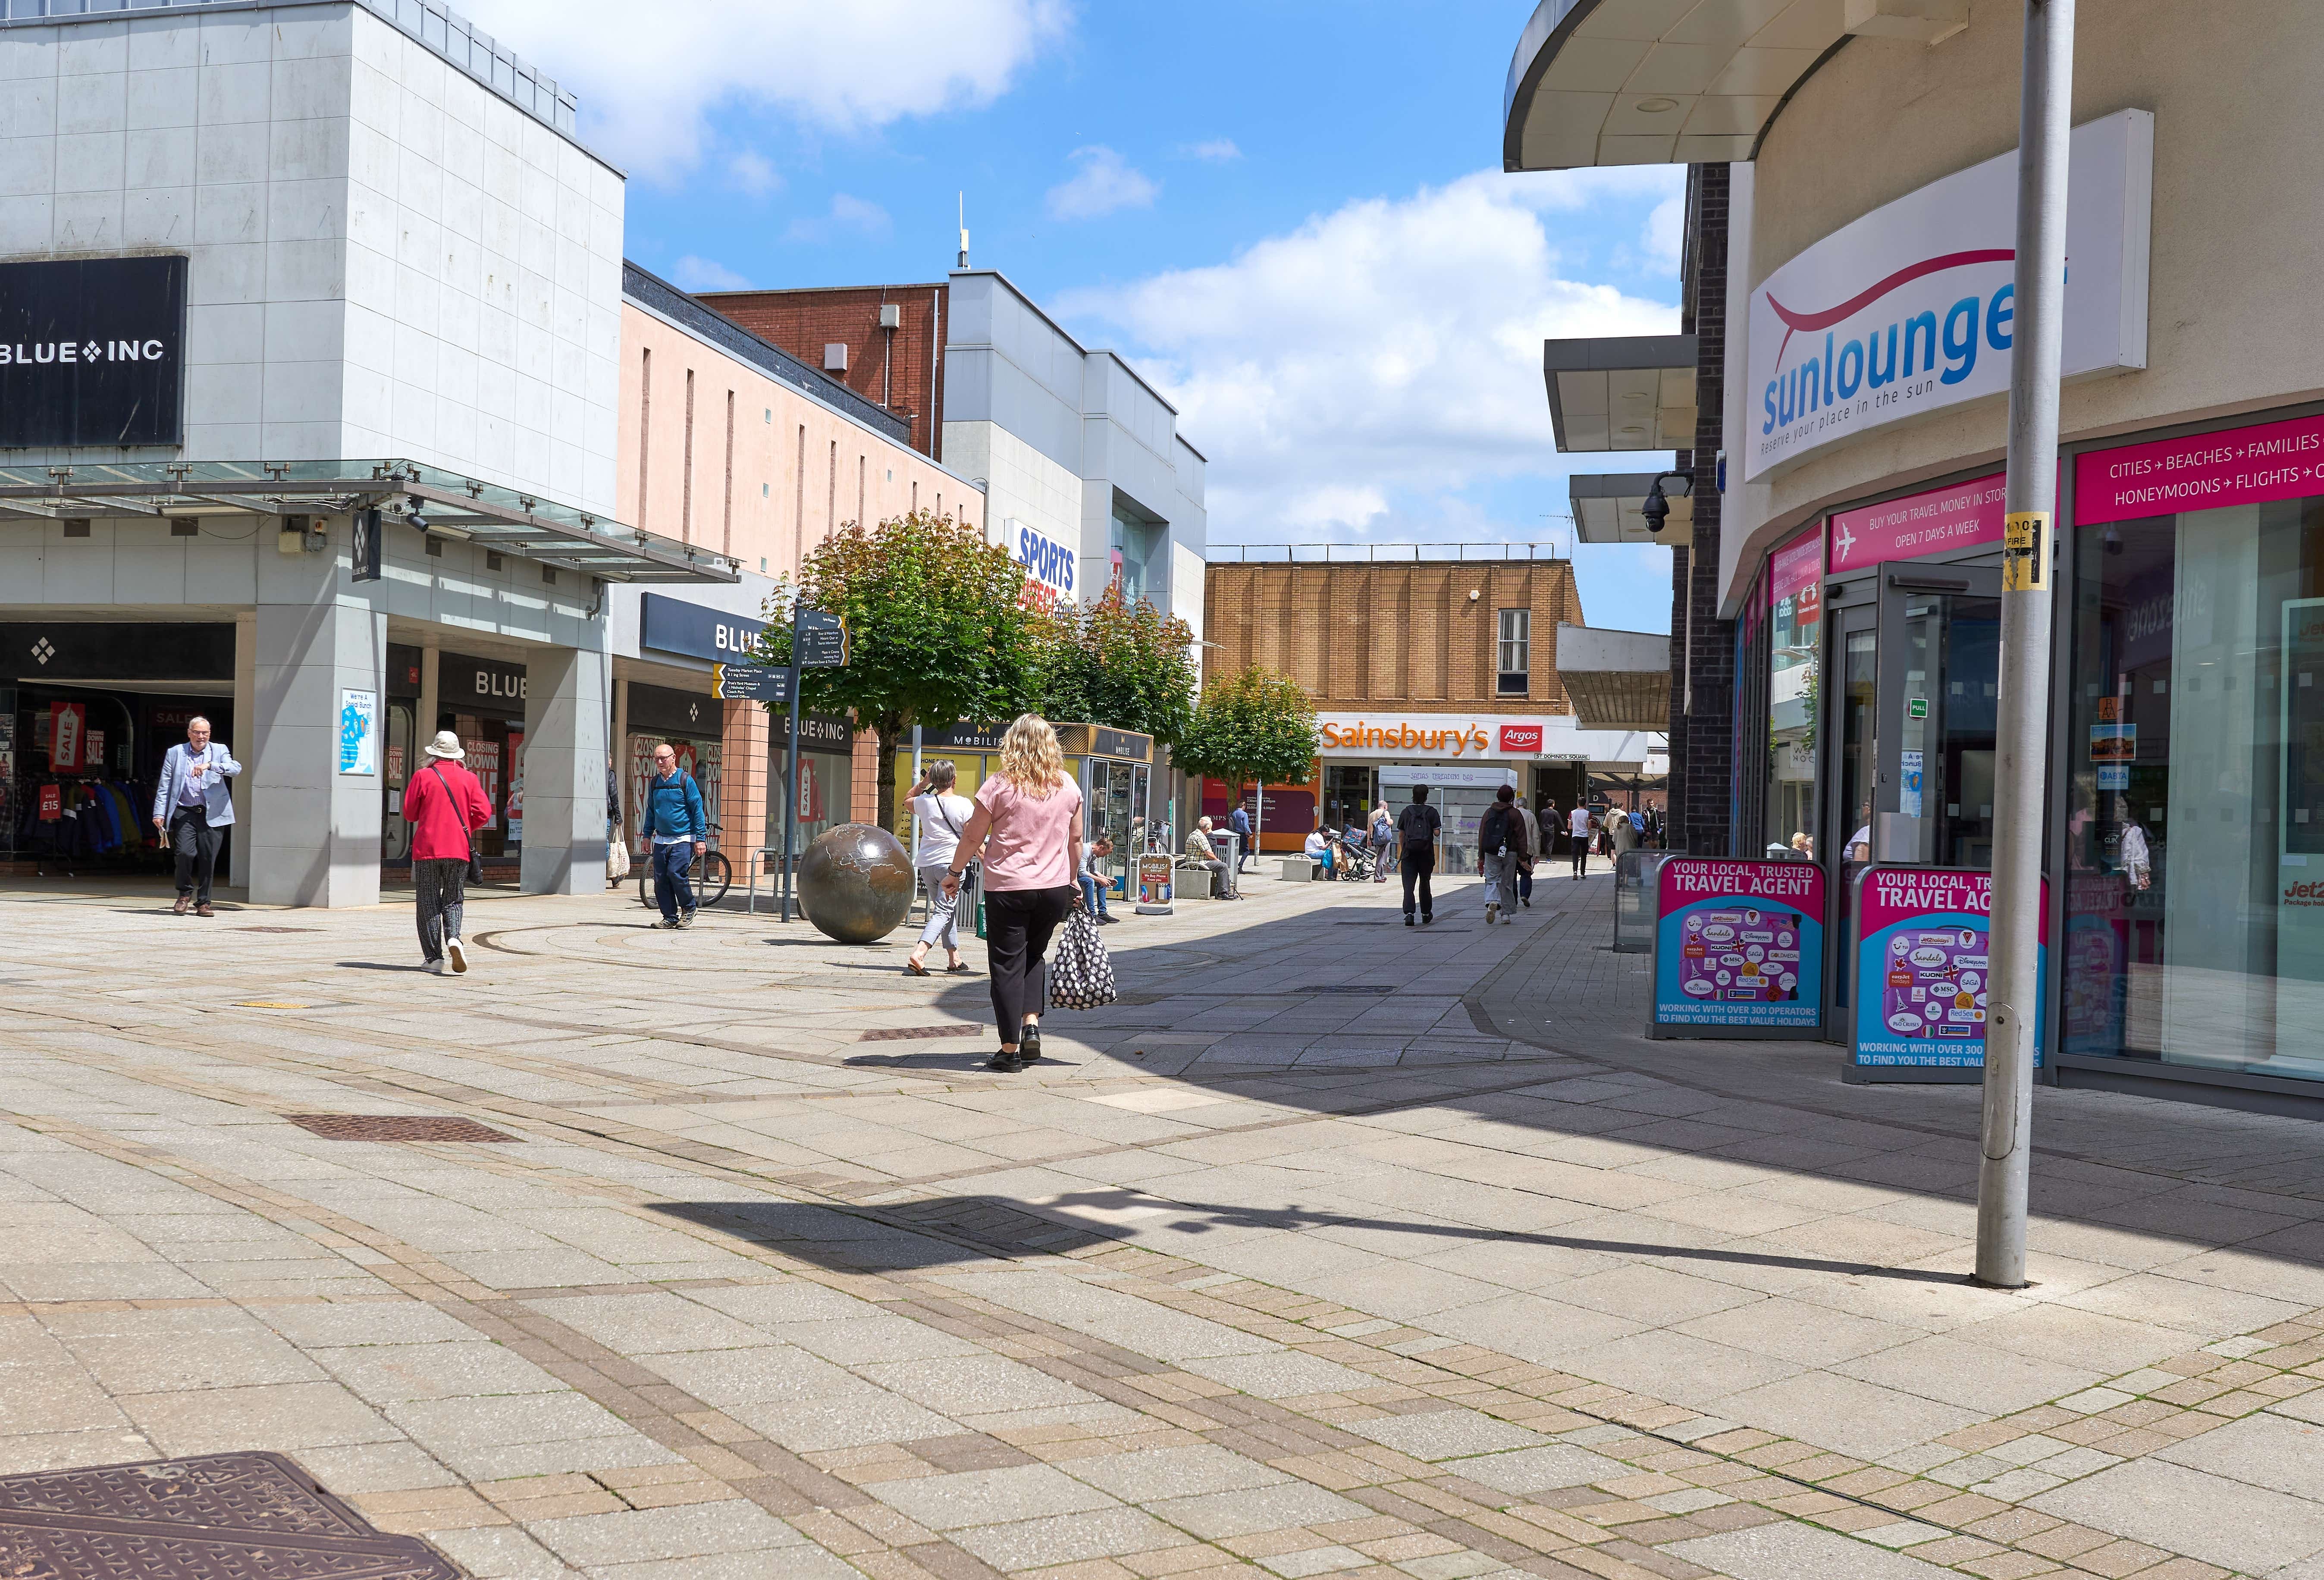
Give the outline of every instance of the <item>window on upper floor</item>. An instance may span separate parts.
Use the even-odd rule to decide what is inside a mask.
[[[1529,693],[1530,609],[1513,608],[1499,610],[1497,696],[1523,697]]]

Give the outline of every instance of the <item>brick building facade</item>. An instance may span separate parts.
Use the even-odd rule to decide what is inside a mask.
[[[948,284],[932,283],[700,293],[697,300],[862,396],[908,419],[910,448],[942,459],[943,349],[948,321]],[[835,344],[847,346],[844,372],[825,368],[825,347]],[[882,309],[894,307],[898,324],[893,329],[881,328]]]
[[[1686,273],[1683,286],[1683,329],[1698,337],[1698,416],[1694,450],[1677,455],[1676,468],[1692,474],[1692,548],[1674,550],[1674,687],[1672,711],[1670,803],[1674,809],[1674,847],[1711,856],[1738,854],[1734,844],[1734,625],[1719,618],[1721,506],[1719,469],[1723,431],[1729,166],[1720,162],[1691,165],[1688,180]]]
[[[1286,672],[1308,691],[1319,709],[1456,704],[1465,710],[1488,715],[1571,714],[1573,709],[1556,677],[1556,626],[1584,622],[1569,561],[1212,564],[1206,570],[1205,680],[1259,663]],[[1514,607],[1530,611],[1528,682],[1524,694],[1498,694],[1499,611]]]

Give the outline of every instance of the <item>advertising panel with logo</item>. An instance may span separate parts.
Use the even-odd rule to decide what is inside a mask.
[[[188,261],[184,256],[143,256],[0,263],[0,447],[142,446],[176,445],[183,439],[181,389]]]
[[[1850,1059],[1854,1069],[1883,1071],[1978,1070],[1983,1067],[1987,1009],[1990,873],[1973,870],[1896,866],[1868,868],[1858,875]],[[2046,1003],[2049,933],[2048,887],[2044,882],[2037,944],[2035,1064],[2043,1062],[2042,1021]]]
[[[1652,1003],[1646,1034],[1652,1038],[1815,1038],[1822,1028],[1825,887],[1823,870],[1814,863],[1673,857],[1661,862],[1657,874]]]
[[[1036,531],[1011,518],[1004,525],[1013,555],[1028,574],[1023,601],[1037,607],[1049,607],[1061,598],[1072,599],[1074,590],[1076,550]]]
[[[2007,391],[2013,345],[2017,154],[2012,152],[1940,180],[1849,224],[1781,266],[1750,294],[1746,386],[1751,416],[1744,448],[1744,478],[1754,481],[1827,445],[1898,420]],[[2153,121],[2147,111],[2124,110],[2074,129],[2071,136],[2061,371],[2070,378],[2144,367]]]

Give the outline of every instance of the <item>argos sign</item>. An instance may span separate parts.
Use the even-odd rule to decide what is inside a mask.
[[[2014,286],[2017,154],[2013,152],[1935,181],[1855,221],[1791,259],[1750,294],[1747,369],[1749,417],[1743,476],[1753,481],[1842,439],[2008,389],[2015,334]],[[2125,110],[2077,128],[2071,133],[2062,372],[2068,379],[2144,367],[2153,119],[2147,111]]]

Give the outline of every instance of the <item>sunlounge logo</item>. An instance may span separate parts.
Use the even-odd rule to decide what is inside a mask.
[[[1950,271],[1982,264],[2014,263],[2015,249],[1980,249],[1941,254],[1908,265],[1835,307],[1815,311],[1794,310],[1766,292],[1766,305],[1785,327],[1776,360],[1780,368],[1795,335],[1823,333],[1821,353],[1780,372],[1764,387],[1762,435],[1770,435],[1826,408],[1840,407],[1901,384],[1903,396],[1932,392],[1936,385],[1914,385],[1914,379],[1933,374],[1941,386],[1961,383],[1975,372],[1981,341],[1996,352],[2009,352],[2014,339],[2014,281],[1990,292],[1960,296],[1946,309],[1941,326],[1935,309],[1891,319],[1887,325],[1836,345],[1837,328],[1857,319],[1887,296],[1918,281]],[[1945,365],[1936,369],[1941,344]]]

